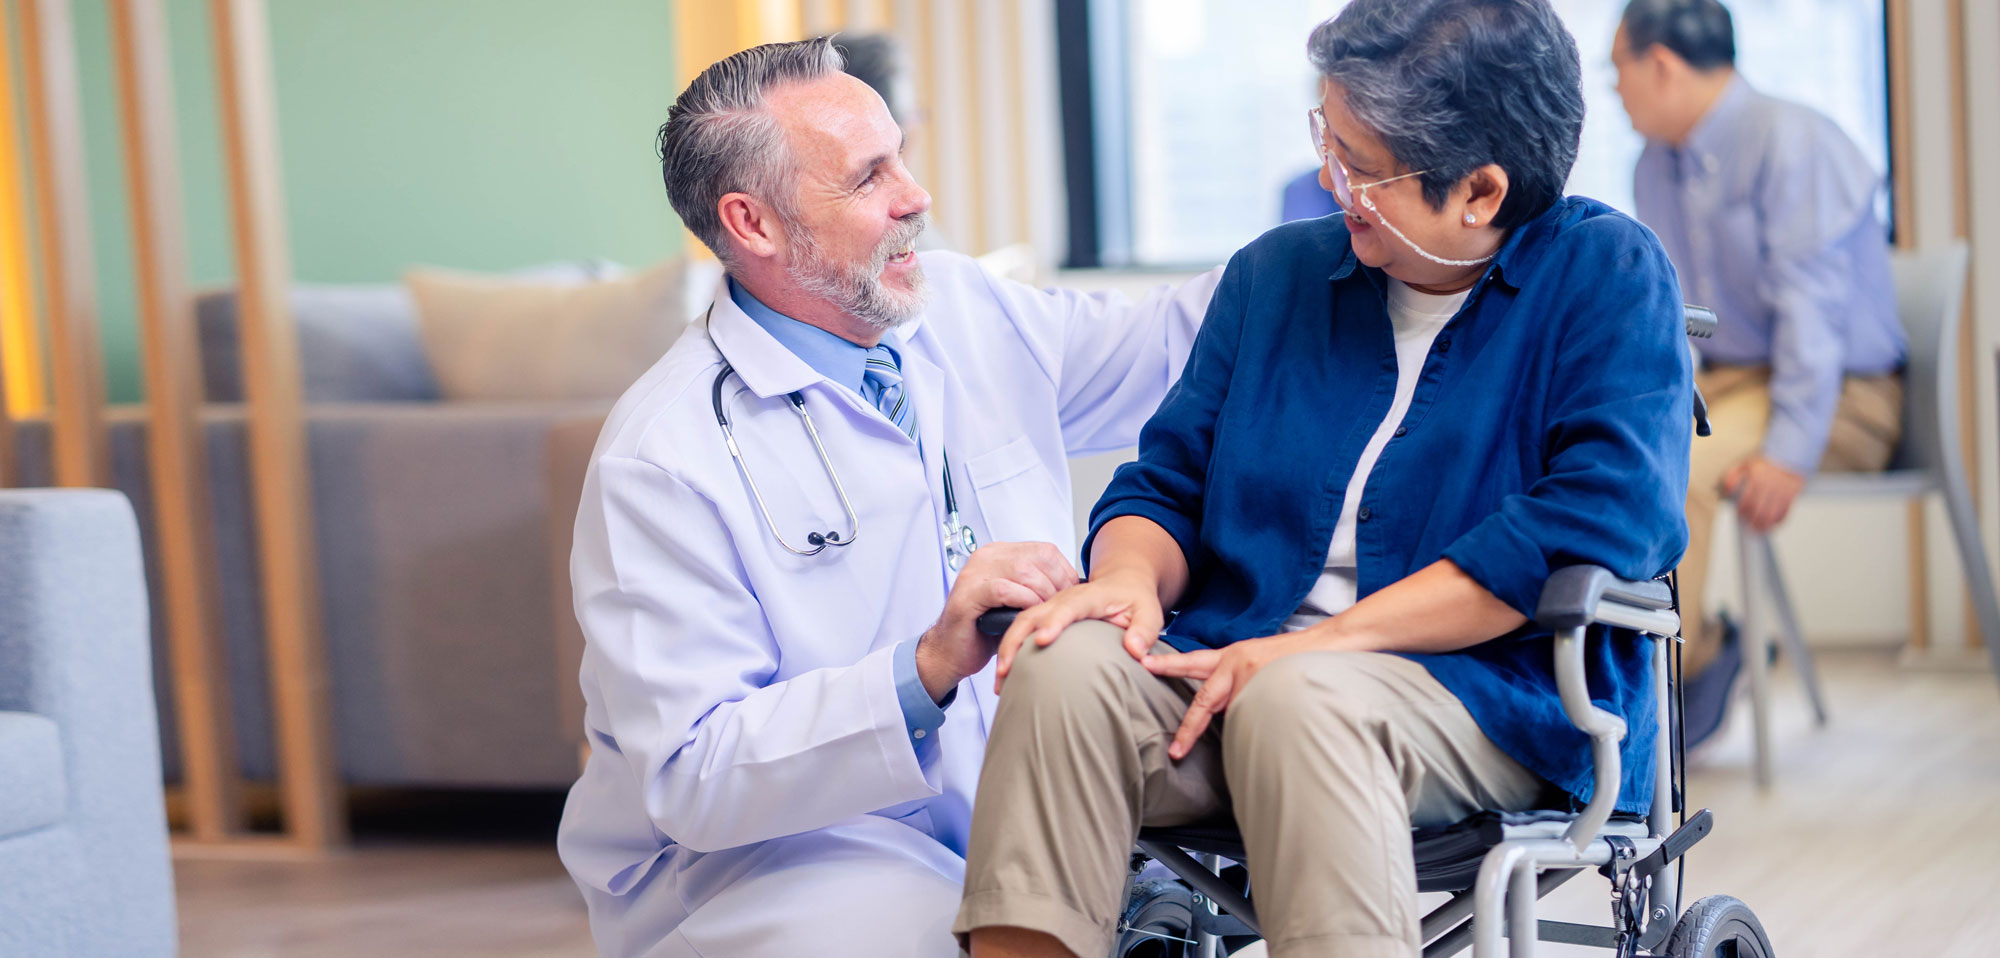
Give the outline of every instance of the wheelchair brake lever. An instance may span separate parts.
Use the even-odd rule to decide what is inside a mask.
[[[1655,874],[1681,857],[1694,845],[1707,836],[1712,829],[1712,815],[1708,809],[1701,809],[1665,838],[1653,852],[1633,864],[1631,869],[1643,875]]]

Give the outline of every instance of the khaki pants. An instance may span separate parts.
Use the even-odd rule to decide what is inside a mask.
[[[964,899],[954,930],[963,937],[975,928],[1013,926],[1050,933],[1079,957],[1107,955],[1124,905],[1129,856],[1139,827],[1189,824],[1233,814],[1245,841],[1254,894],[1270,955],[1417,956],[1421,946],[1410,825],[1450,823],[1479,810],[1533,808],[1546,785],[1488,740],[1459,701],[1412,660],[1380,653],[1306,652],[1274,661],[1254,676],[1187,758],[1174,763],[1166,751],[1197,684],[1153,677],[1122,649],[1119,629],[1100,621],[1075,624],[1048,648],[1024,648],[1006,683],[988,748],[973,817]]]
[[[1689,545],[1679,567],[1680,602],[1683,613],[1685,669],[1696,674],[1716,655],[1721,629],[1702,614],[1716,514],[1722,500],[1721,480],[1733,466],[1759,453],[1771,412],[1768,368],[1735,366],[1705,369],[1696,378],[1706,402],[1713,435],[1694,438],[1686,510],[1689,529]],[[1830,472],[1880,471],[1887,465],[1901,433],[1902,378],[1895,374],[1872,377],[1847,377],[1819,470]]]

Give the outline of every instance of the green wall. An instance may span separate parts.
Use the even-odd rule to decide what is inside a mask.
[[[638,266],[677,252],[682,234],[660,187],[652,137],[674,95],[670,3],[660,0],[591,0],[583,5],[531,0],[268,0],[293,271],[301,282],[390,282],[415,263],[497,271],[554,260],[600,257]],[[103,342],[112,401],[132,401],[142,396],[130,243],[106,0],[75,0]],[[191,278],[198,285],[226,284],[233,278],[215,80],[205,0],[168,0]]]

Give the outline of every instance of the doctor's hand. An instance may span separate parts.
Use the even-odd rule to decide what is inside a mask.
[[[1077,571],[1057,547],[1047,542],[987,543],[973,552],[956,578],[938,622],[920,638],[915,655],[919,677],[934,701],[942,699],[961,680],[980,671],[993,656],[996,643],[979,635],[974,624],[980,615],[993,608],[1030,608],[1051,599],[1080,580]]]
[[[1165,625],[1157,581],[1137,570],[1119,569],[1068,589],[1045,603],[1023,611],[999,642],[995,689],[999,692],[1020,649],[1030,640],[1038,647],[1048,647],[1071,625],[1079,621],[1104,620],[1125,630],[1122,645],[1135,659],[1143,661]]]

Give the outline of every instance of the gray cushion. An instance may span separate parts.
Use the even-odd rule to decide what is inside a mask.
[[[58,728],[53,720],[45,716],[24,712],[0,711],[0,840],[58,823],[62,819],[66,802],[66,784]]]
[[[438,399],[438,388],[418,337],[414,308],[406,291],[399,285],[303,285],[294,287],[288,300],[298,335],[305,399],[310,402],[367,401],[428,401]],[[213,402],[242,402],[238,301],[234,289],[199,295],[196,302],[206,400]]]

